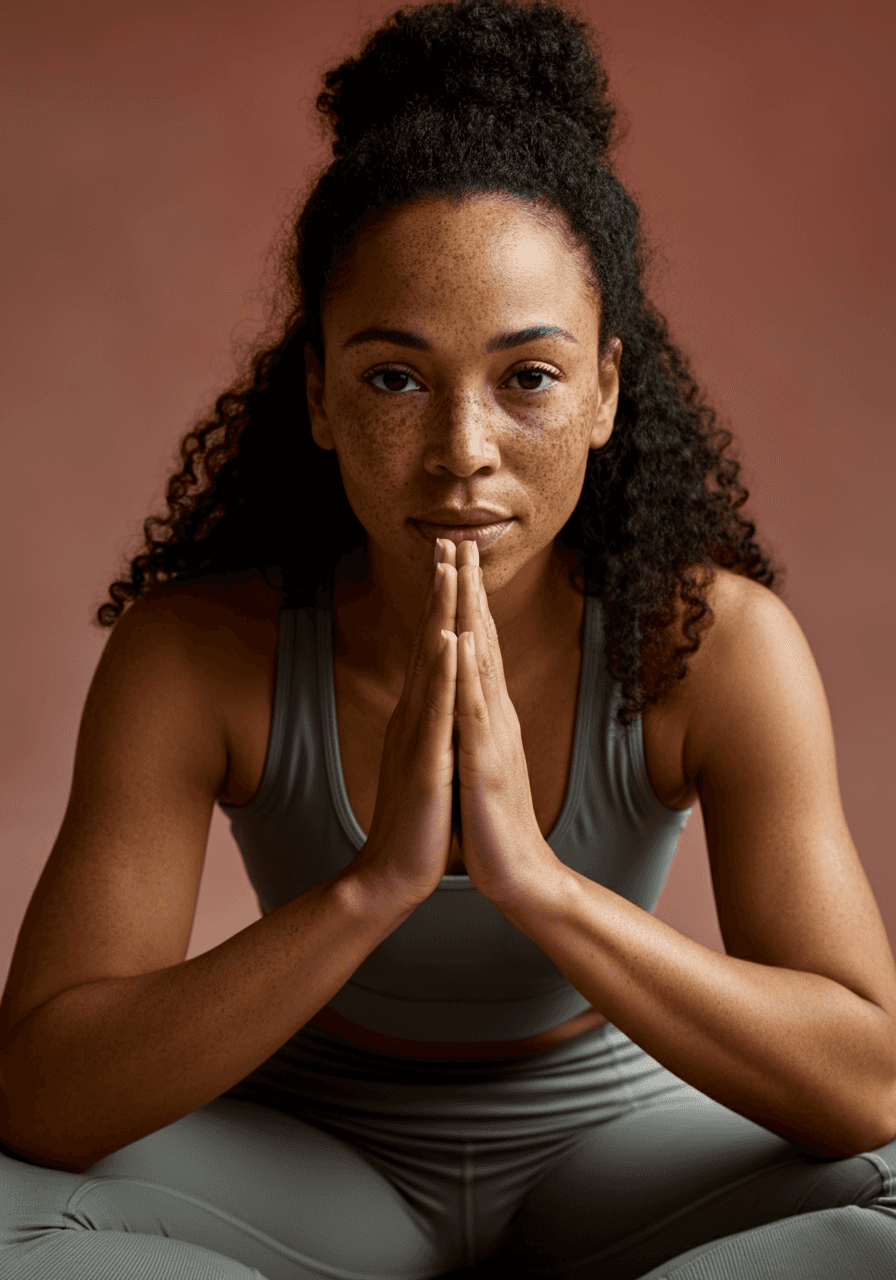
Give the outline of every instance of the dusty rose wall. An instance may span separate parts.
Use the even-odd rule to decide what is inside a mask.
[[[317,80],[392,4],[297,0],[133,0],[130,4],[36,0],[5,9],[6,183],[13,197],[4,236],[3,531],[3,758],[0,884],[0,976],[6,973],[19,925],[64,813],[81,708],[105,638],[90,620],[145,516],[158,506],[177,440],[209,396],[228,382],[231,342],[249,337],[263,312],[265,251],[321,149],[308,115]],[[894,944],[896,940],[893,861],[894,559],[891,540],[893,311],[892,12],[887,3],[784,0],[707,0],[699,5],[640,0],[611,5],[582,6],[605,33],[612,88],[633,121],[621,167],[664,254],[654,293],[716,402],[734,425],[759,533],[790,570],[785,598],[809,640],[827,690],[835,730],[842,798],[849,824]],[[259,912],[227,825],[216,811],[189,955],[207,950],[255,919]],[[720,949],[698,807],[691,820],[657,913],[692,937]]]

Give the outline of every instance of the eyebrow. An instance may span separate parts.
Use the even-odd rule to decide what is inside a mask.
[[[567,331],[556,325],[538,324],[518,331],[499,334],[489,340],[485,350],[490,353],[505,350],[543,338],[557,337],[577,345],[577,339]],[[424,351],[433,350],[431,345],[424,337],[409,331],[378,327],[372,327],[355,333],[343,344],[343,348],[379,341]]]

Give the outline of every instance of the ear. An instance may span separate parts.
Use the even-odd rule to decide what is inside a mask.
[[[619,392],[619,376],[622,348],[622,341],[617,337],[612,340],[610,353],[600,367],[599,374],[600,403],[592,431],[589,448],[594,449],[603,448],[611,436],[618,404]]]
[[[324,391],[324,374],[319,360],[313,348],[309,343],[304,347],[307,404],[313,440],[323,450],[334,450],[335,444],[326,414]]]

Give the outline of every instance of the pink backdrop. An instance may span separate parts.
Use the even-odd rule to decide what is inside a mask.
[[[370,0],[129,0],[20,0],[5,10],[5,178],[13,199],[4,238],[3,762],[0,885],[0,973],[4,981],[20,922],[64,815],[82,704],[107,634],[90,621],[148,513],[157,510],[178,439],[201,407],[229,381],[232,343],[250,337],[263,314],[265,251],[322,150],[309,110],[322,71],[356,47],[359,34],[395,7]],[[854,0],[847,13],[833,0],[708,0],[696,6],[650,0],[603,6],[591,0],[581,7],[605,34],[612,90],[633,121],[620,166],[664,254],[654,293],[715,402],[734,427],[760,535],[790,571],[784,598],[803,628],[821,671],[833,717],[844,812],[895,946],[893,754],[895,581],[890,522],[895,448],[892,422],[894,219],[892,92],[893,8],[884,0]],[[259,910],[225,820],[216,809],[189,956],[205,951],[255,920]],[[657,914],[693,938],[721,950],[698,806],[687,829]]]

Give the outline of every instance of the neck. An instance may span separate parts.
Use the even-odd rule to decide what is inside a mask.
[[[341,649],[350,665],[365,668],[383,685],[401,691],[429,582],[410,580],[405,567],[385,560],[374,545],[372,556],[364,549],[343,561],[337,569],[334,599],[339,624]],[[486,588],[490,610],[495,621],[508,685],[523,677],[567,641],[570,628],[578,640],[584,598],[570,586],[569,577],[577,557],[555,541],[522,567],[510,580],[490,589],[486,569]]]

